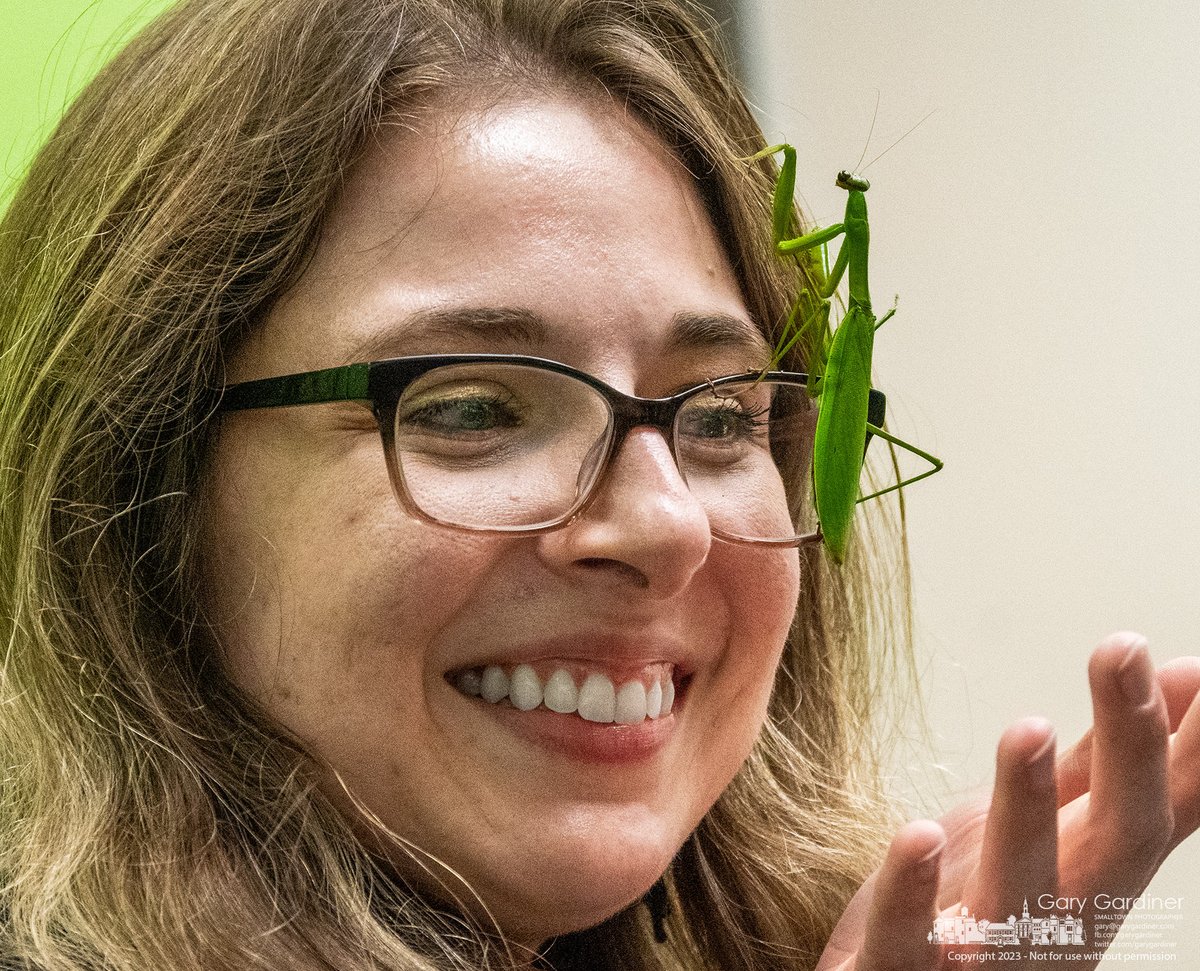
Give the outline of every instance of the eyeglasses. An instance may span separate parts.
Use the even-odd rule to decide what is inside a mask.
[[[787,547],[821,539],[813,495],[811,464],[817,408],[804,373],[772,371],[723,376],[658,399],[630,396],[569,365],[534,357],[498,354],[451,354],[405,357],[226,385],[218,408],[227,411],[354,400],[371,409],[379,425],[392,488],[402,508],[422,520],[458,529],[499,533],[537,534],[563,527],[587,508],[631,429],[653,427],[666,437],[681,476],[708,516],[713,536],[725,541]],[[872,389],[869,422],[881,425],[886,399]]]

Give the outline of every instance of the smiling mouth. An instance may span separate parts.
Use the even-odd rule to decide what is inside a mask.
[[[633,674],[614,678],[583,663],[558,661],[480,666],[448,672],[444,677],[459,693],[491,704],[526,711],[543,710],[599,724],[634,725],[663,718],[679,710],[692,677],[667,662],[647,665]]]

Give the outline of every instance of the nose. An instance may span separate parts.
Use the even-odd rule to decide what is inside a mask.
[[[612,460],[588,507],[568,525],[539,537],[541,558],[554,570],[566,576],[573,582],[604,583],[615,591],[641,590],[652,599],[668,599],[684,589],[707,557],[713,540],[707,514],[681,477],[668,444],[660,432],[650,427],[633,428]]]

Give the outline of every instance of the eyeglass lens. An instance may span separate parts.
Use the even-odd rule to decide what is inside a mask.
[[[578,508],[599,472],[613,433],[609,403],[596,389],[568,375],[517,363],[447,365],[428,372],[408,387],[397,406],[394,430],[395,461],[405,491],[426,516],[443,523],[474,528],[533,528],[558,522]],[[817,531],[809,471],[816,408],[802,385],[749,380],[715,385],[690,398],[679,411],[675,425],[676,456],[681,475],[706,512],[713,530],[733,538],[780,541]]]

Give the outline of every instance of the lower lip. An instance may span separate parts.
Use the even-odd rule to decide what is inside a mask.
[[[588,764],[628,764],[648,760],[662,750],[673,735],[687,684],[677,690],[671,714],[657,719],[648,718],[637,724],[600,723],[588,721],[577,714],[560,714],[544,708],[522,711],[512,706],[506,699],[496,703],[457,693],[467,701],[484,707],[503,725],[514,734],[550,753]]]

